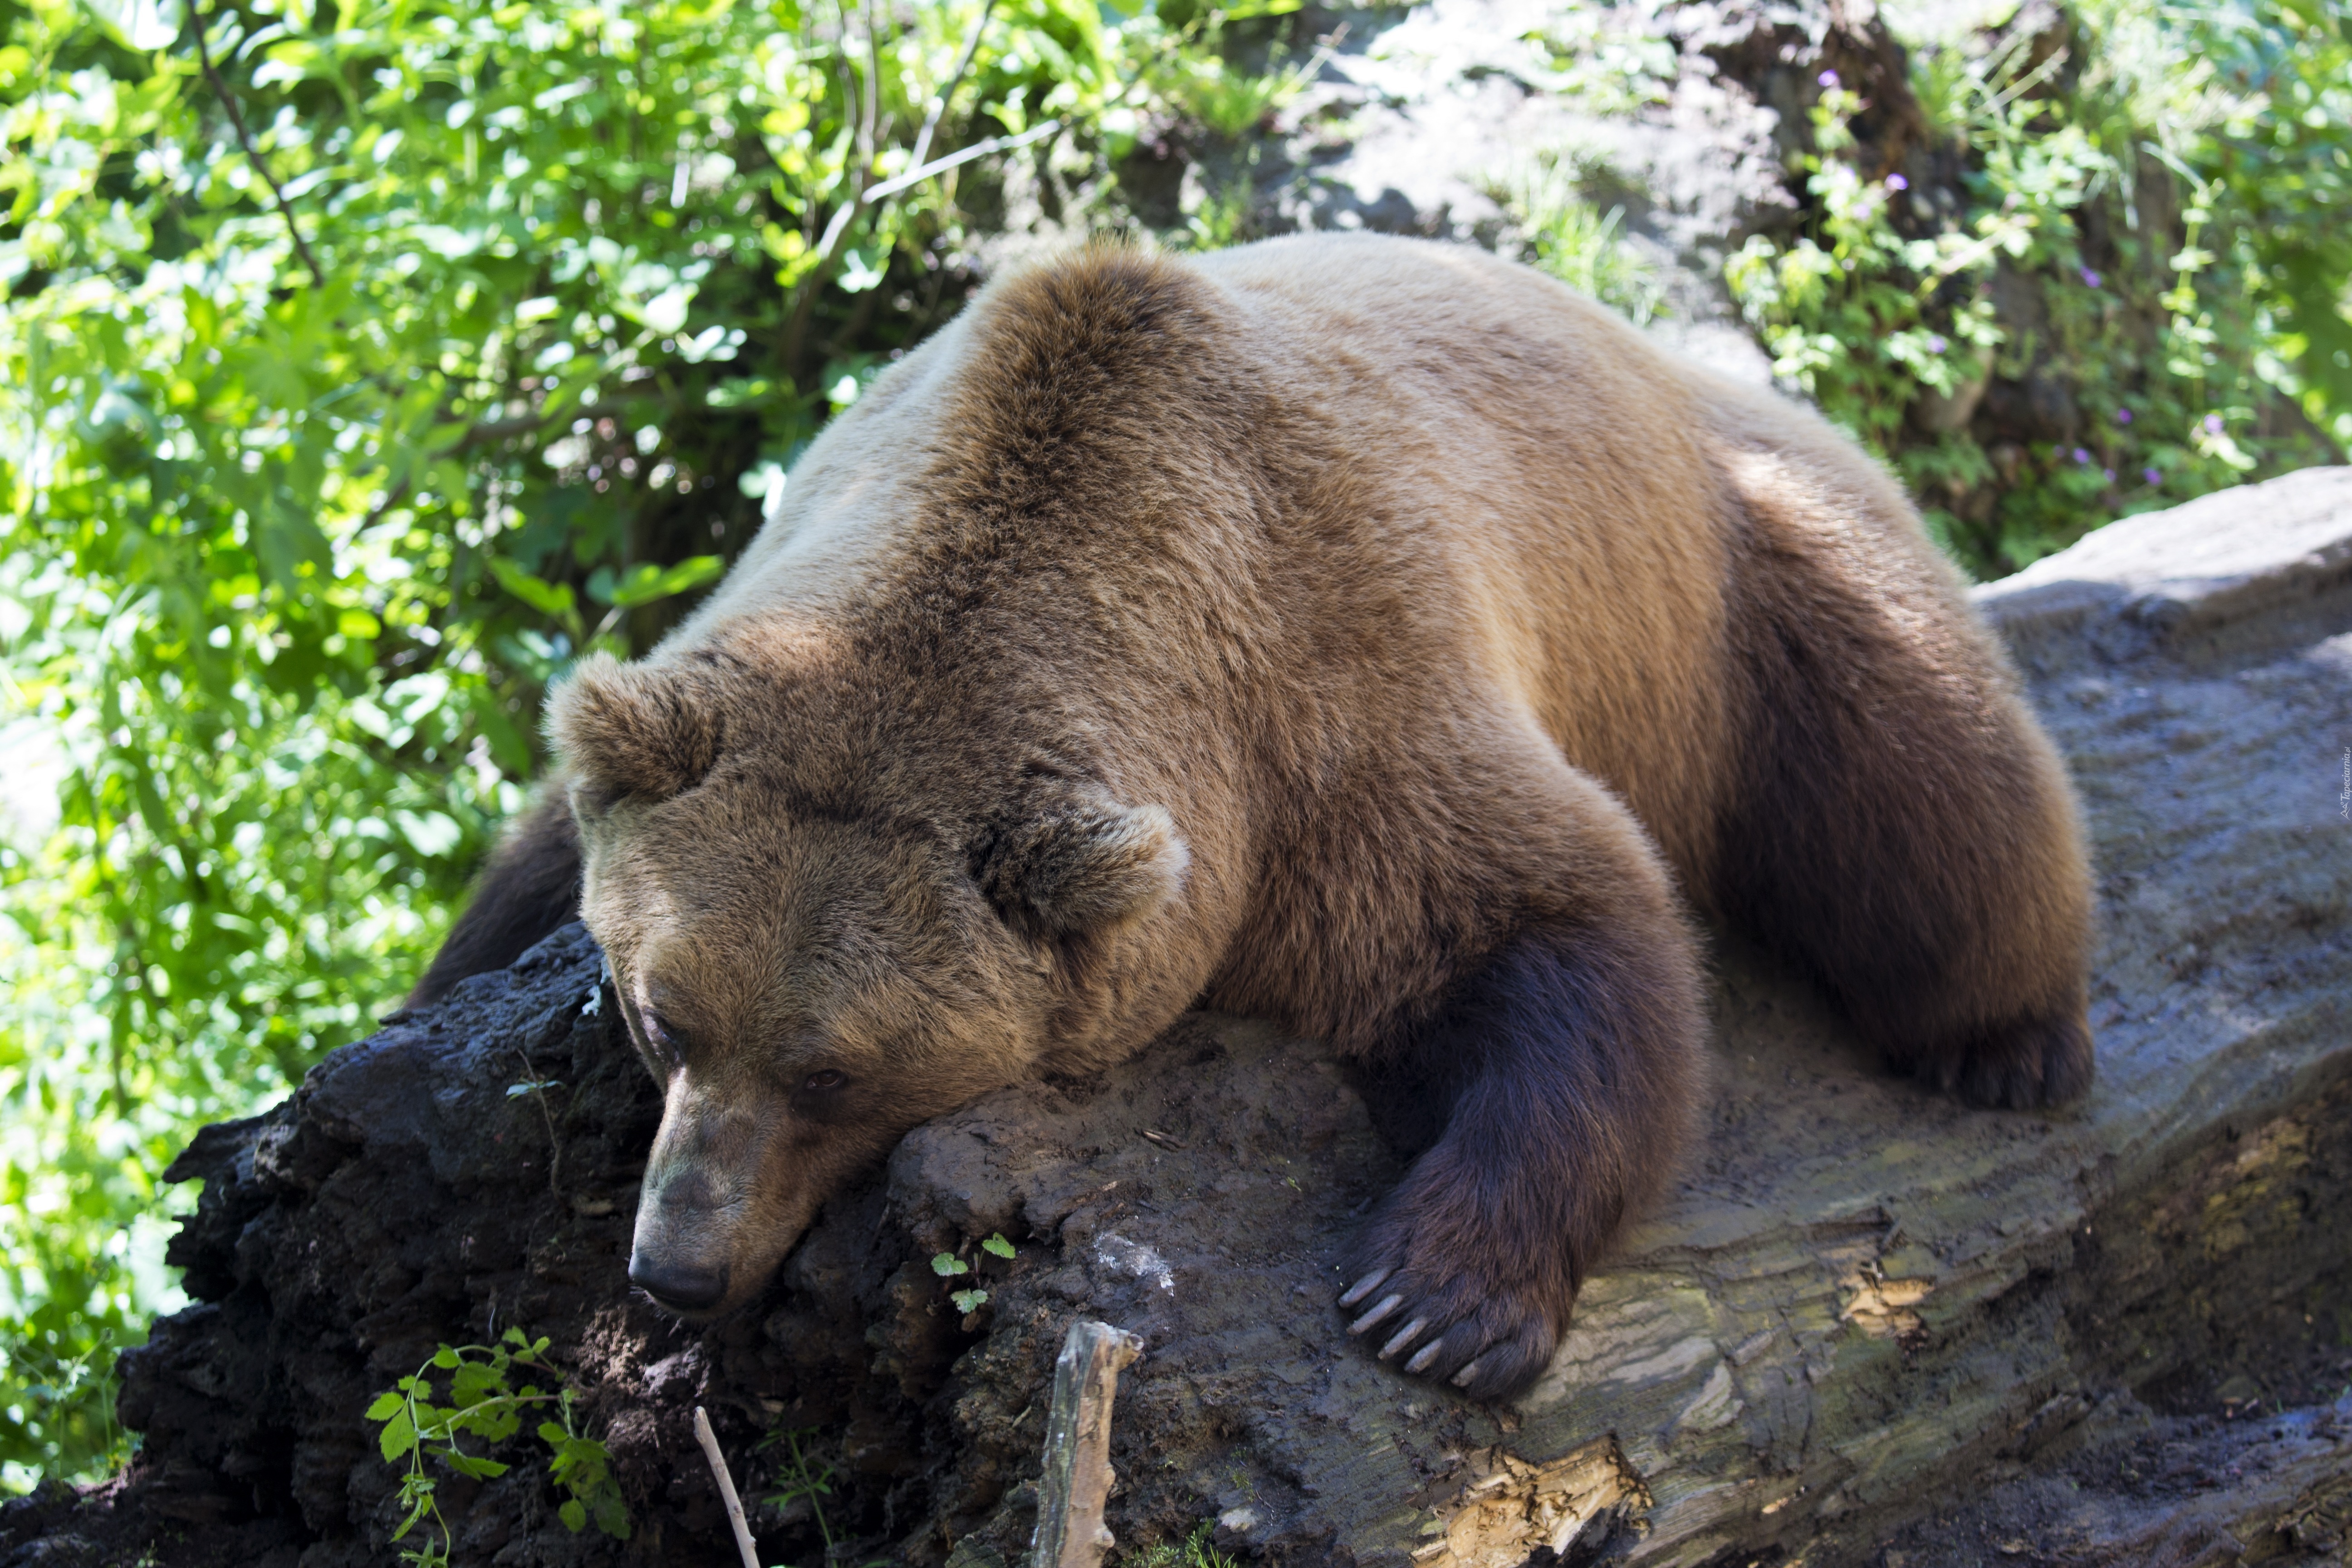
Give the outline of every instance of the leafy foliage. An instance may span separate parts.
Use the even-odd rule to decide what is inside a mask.
[[[934,1274],[950,1281],[973,1273],[974,1266],[952,1253],[941,1252],[931,1257],[930,1267]],[[950,1291],[950,1299],[958,1312],[969,1316],[991,1300],[989,1290],[978,1287],[975,1275],[973,1286]],[[985,1255],[1010,1262],[1017,1257],[1017,1248],[1000,1233],[993,1233],[979,1245]]]
[[[1727,264],[1726,279],[1781,375],[1893,463],[1962,562],[1988,574],[2015,569],[2116,514],[2169,504],[2258,473],[2334,459],[2352,445],[2352,231],[2342,216],[2352,185],[2352,15],[2339,0],[2258,0],[2227,6],[2096,0],[2063,41],[2024,33],[1956,40],[1918,53],[1913,78],[1934,135],[1963,159],[1961,208],[1938,212],[1903,172],[1869,170],[1851,128],[1864,100],[1829,71],[1812,112],[1813,151],[1802,156],[1806,221],[1794,237],[1753,236]],[[1988,381],[2015,384],[2051,407],[2039,440],[1984,439],[1966,416]]]
[[[558,1418],[539,1423],[535,1435],[550,1448],[549,1477],[565,1496],[558,1518],[574,1534],[593,1521],[603,1533],[620,1541],[629,1540],[632,1527],[603,1442],[584,1436],[576,1426],[572,1393],[560,1370],[543,1358],[550,1342],[510,1327],[495,1346],[440,1346],[430,1361],[371,1403],[366,1418],[380,1423],[379,1448],[387,1464],[406,1460],[399,1498],[407,1513],[393,1538],[403,1541],[428,1520],[438,1537],[401,1552],[402,1561],[425,1568],[447,1568],[451,1536],[437,1506],[437,1482],[425,1468],[428,1451],[451,1471],[476,1480],[495,1479],[511,1468],[504,1462],[465,1451],[459,1439],[469,1436],[493,1447],[515,1436],[529,1408],[553,1404]],[[508,1374],[518,1367],[546,1373],[560,1385],[552,1394],[528,1383],[515,1389]],[[436,1405],[433,1371],[450,1372],[448,1405]]]
[[[113,1353],[174,1298],[160,1257],[166,1203],[154,1177],[193,1125],[275,1099],[328,1048],[358,1036],[422,966],[497,822],[516,811],[536,766],[539,693],[587,647],[645,647],[747,540],[805,439],[968,293],[983,238],[1013,228],[1118,222],[1058,193],[1109,189],[1104,172],[1178,89],[1213,79],[1238,102],[1256,88],[1196,54],[1229,15],[1195,7],[1177,20],[1088,0],[945,0],[905,10],[786,0],[659,0],[545,6],[530,0],[0,1],[0,721],[12,763],[0,803],[0,1462],[16,1488],[43,1470],[94,1474],[121,1455],[106,1379]]]
[[[1539,156],[1493,182],[1489,191],[1515,217],[1526,241],[1524,259],[1585,294],[1620,310],[1637,323],[1647,323],[1662,310],[1664,291],[1652,264],[1630,243],[1622,227],[1625,211],[1621,204],[1603,212],[1584,196],[1582,188],[1597,173],[1575,158]]]

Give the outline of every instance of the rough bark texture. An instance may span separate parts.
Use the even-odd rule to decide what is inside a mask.
[[[512,1323],[551,1337],[630,1500],[633,1538],[568,1534],[527,1439],[498,1480],[444,1483],[458,1564],[714,1564],[734,1552],[689,1416],[708,1405],[748,1498],[765,1562],[814,1563],[824,1545],[806,1499],[774,1507],[793,1431],[833,1489],[818,1499],[843,1560],[985,1568],[1024,1557],[1055,1355],[1073,1320],[1099,1317],[1146,1342],[1119,1390],[1108,1523],[1126,1551],[1213,1521],[1223,1549],[1265,1563],[1507,1565],[1620,1560],[1657,1564],[2345,1562],[2352,1492],[2352,469],[2313,471],[2120,524],[1983,595],[2082,784],[2099,857],[2105,940],[2094,987],[2102,1078],[2085,1104],[2056,1115],[1969,1111],[1881,1074],[1807,987],[1732,947],[1719,952],[1713,1133],[1669,1201],[1633,1227],[1586,1294],[1553,1371],[1515,1410],[1476,1408],[1378,1367],[1344,1334],[1328,1261],[1423,1136],[1410,1096],[1354,1079],[1318,1047],[1242,1020],[1194,1016],[1113,1074],[1007,1089],[910,1135],[875,1180],[832,1204],[763,1302],[702,1333],[679,1330],[629,1296],[624,1276],[635,1183],[656,1110],[579,929],[330,1058],[277,1110],[205,1132],[171,1172],[205,1185],[173,1254],[197,1300],[122,1363],[122,1417],[144,1437],[131,1474],[94,1498],[44,1492],[0,1515],[0,1565],[390,1563],[397,1475],[377,1455],[364,1406],[445,1342],[483,1341]],[[1008,1262],[975,1245],[1000,1231],[1019,1248]],[[949,1293],[978,1287],[989,1300],[960,1316]],[[945,1250],[972,1268],[947,1279],[929,1262]]]

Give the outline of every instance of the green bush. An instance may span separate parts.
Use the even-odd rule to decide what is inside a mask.
[[[2160,6],[2145,0],[2103,0],[2080,14],[2054,48],[2021,29],[1917,50],[1912,74],[1934,145],[1958,153],[1963,171],[1958,210],[1937,212],[1903,173],[1867,169],[1851,127],[1864,101],[1828,71],[1812,113],[1813,150],[1801,157],[1803,221],[1795,235],[1755,235],[1727,262],[1726,281],[1783,377],[1893,464],[1956,556],[1985,575],[2016,569],[2116,515],[2171,504],[2243,478],[2337,458],[2352,442],[2352,13],[2337,0]],[[2039,387],[2071,406],[2072,436],[2037,441],[1980,438],[1988,421],[1958,419],[1986,381]]]

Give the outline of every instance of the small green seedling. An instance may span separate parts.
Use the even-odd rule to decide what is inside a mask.
[[[1213,1521],[1203,1521],[1181,1543],[1163,1541],[1123,1559],[1119,1568],[1238,1568],[1234,1560],[1208,1544],[1214,1527]]]
[[[551,1448],[550,1476],[567,1496],[558,1514],[568,1530],[578,1534],[592,1520],[603,1532],[620,1541],[630,1538],[630,1522],[603,1442],[582,1436],[574,1420],[574,1391],[562,1384],[562,1371],[544,1359],[549,1339],[531,1340],[518,1328],[509,1328],[496,1345],[439,1346],[432,1359],[373,1401],[365,1416],[383,1425],[378,1445],[387,1463],[407,1458],[399,1497],[407,1515],[393,1539],[403,1540],[429,1517],[439,1540],[401,1551],[402,1561],[420,1568],[446,1568],[452,1539],[437,1505],[436,1484],[423,1464],[429,1445],[447,1468],[477,1480],[506,1474],[508,1464],[461,1449],[460,1437],[472,1436],[492,1445],[515,1436],[527,1407],[554,1405],[559,1419],[541,1422],[535,1433]],[[529,1383],[516,1389],[508,1375],[517,1366],[548,1375],[560,1384],[553,1393]],[[451,1373],[448,1406],[436,1405],[433,1372]]]
[[[931,1258],[931,1267],[936,1275],[950,1279],[971,1273],[971,1266],[952,1254],[942,1252]],[[951,1292],[950,1300],[959,1312],[968,1316],[990,1300],[989,1292],[983,1289],[972,1288]],[[992,1234],[980,1244],[983,1251],[998,1258],[1009,1260],[1016,1257],[1018,1249],[1000,1233]]]
[[[764,1450],[782,1443],[789,1457],[779,1464],[778,1488],[762,1500],[780,1510],[804,1499],[825,1547],[825,1560],[830,1561],[835,1542],[820,1500],[832,1495],[831,1480],[835,1471],[831,1462],[815,1462],[803,1448],[803,1440],[815,1437],[817,1427],[772,1431],[758,1446]]]

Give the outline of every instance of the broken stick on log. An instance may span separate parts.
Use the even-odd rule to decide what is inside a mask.
[[[719,1488],[744,1568],[760,1568],[756,1550],[736,1488],[704,1408],[698,1405],[692,1412],[695,1432]]]
[[[1112,1477],[1108,1454],[1111,1415],[1119,1371],[1140,1356],[1143,1342],[1138,1336],[1095,1320],[1075,1321],[1056,1363],[1039,1488],[1038,1519],[1032,1542],[1032,1568],[1097,1568],[1114,1539],[1101,1520]]]

